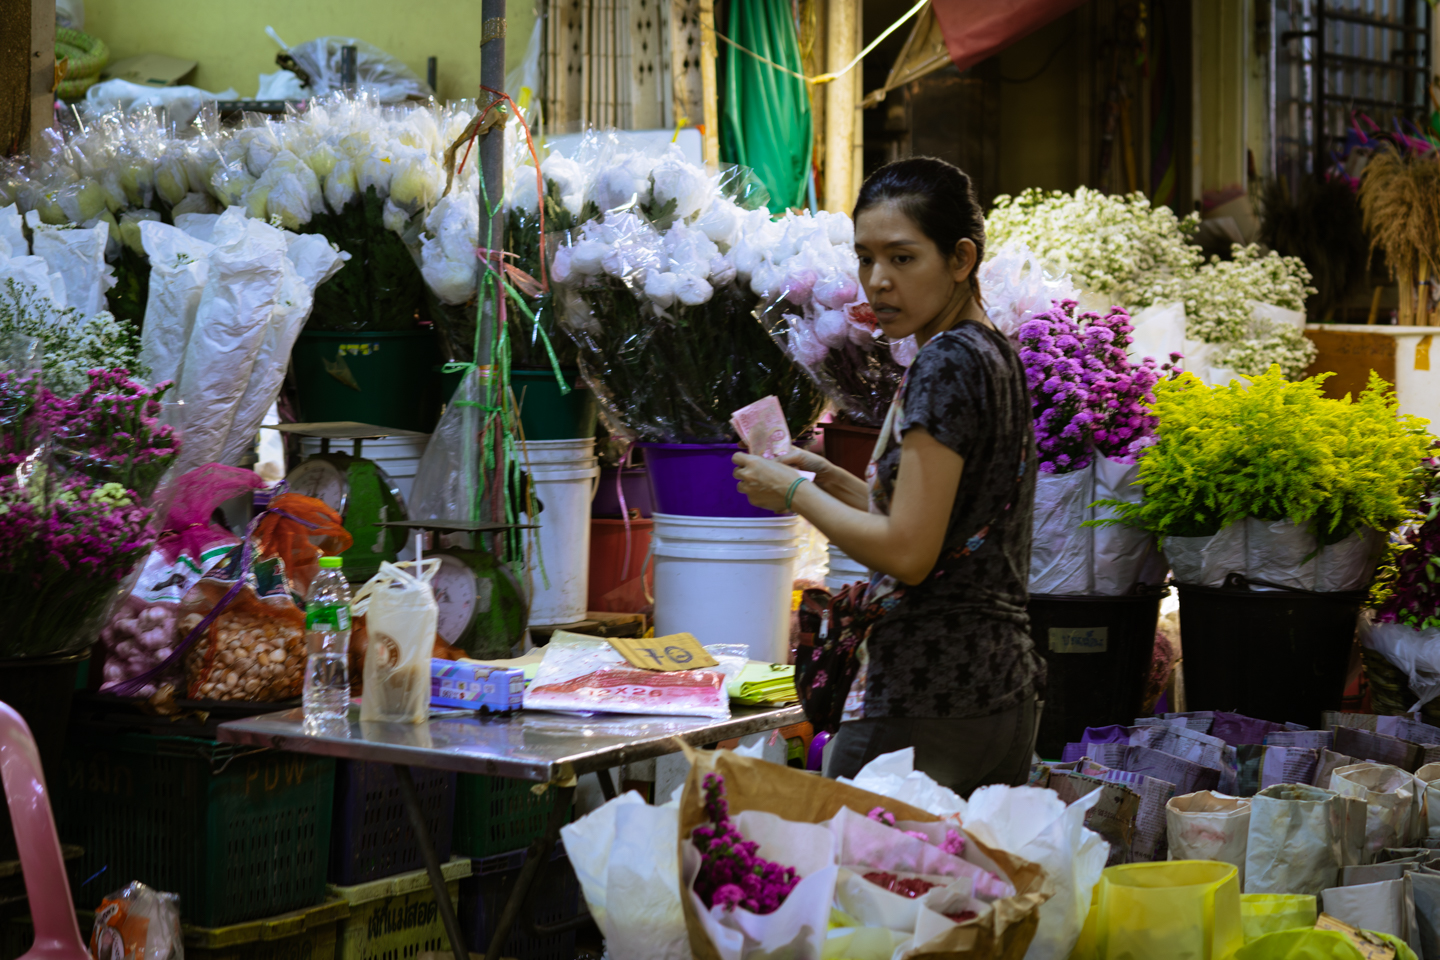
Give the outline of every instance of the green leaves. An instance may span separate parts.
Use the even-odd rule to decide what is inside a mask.
[[[1274,367],[1247,385],[1237,382],[1213,389],[1189,373],[1157,384],[1154,410],[1159,418],[1156,444],[1144,453],[1138,481],[1146,493],[1142,504],[1118,505],[1125,522],[1163,536],[1210,536],[1224,526],[1252,516],[1267,520],[1287,520],[1312,527],[1322,544],[1335,543],[1361,528],[1392,529],[1411,515],[1425,489],[1420,466],[1432,443],[1423,419],[1401,414],[1390,386],[1376,375],[1359,398],[1327,399],[1322,394],[1324,376],[1290,382]]]

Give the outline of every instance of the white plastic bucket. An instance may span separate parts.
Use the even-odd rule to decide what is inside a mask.
[[[360,455],[375,462],[394,483],[408,509],[411,489],[419,462],[429,442],[429,434],[421,437],[390,437],[362,441]],[[310,437],[300,437],[301,451],[306,458],[321,452],[321,439]],[[353,441],[343,440],[331,440],[330,447],[332,452],[353,453]]]
[[[783,663],[788,659],[794,563],[799,553],[799,517],[791,516],[756,518],[689,517],[656,513],[653,517],[652,550],[654,567],[655,629],[657,637],[682,632],[694,634],[702,644],[723,643],[747,644],[752,659]]]
[[[825,578],[825,586],[833,592],[837,591],[852,583],[859,581],[869,581],[870,571],[841,551],[832,543],[827,546],[829,561],[828,573]]]
[[[526,531],[527,584],[532,595],[529,623],[539,626],[570,624],[585,619],[588,590],[591,506],[601,470],[594,454],[594,438],[523,442],[517,455],[521,468],[528,472],[534,485],[534,494],[544,507],[534,520],[540,529]]]

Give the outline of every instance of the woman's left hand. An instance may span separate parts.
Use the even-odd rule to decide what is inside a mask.
[[[752,506],[780,513],[784,511],[786,494],[792,484],[800,475],[795,469],[773,460],[741,452],[733,455],[732,462],[736,465],[732,475],[739,481],[738,491],[747,497]]]

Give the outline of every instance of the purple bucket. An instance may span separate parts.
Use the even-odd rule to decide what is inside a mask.
[[[738,492],[731,458],[739,449],[738,444],[680,444],[640,443],[644,450],[655,512],[683,516],[751,518],[774,517],[774,512],[752,506],[746,497]]]
[[[592,519],[622,519],[628,510],[638,509],[641,518],[650,519],[654,513],[652,494],[645,467],[641,465],[627,468],[609,467],[602,468],[596,495],[592,503]],[[623,490],[624,510],[617,489],[617,473],[621,474],[620,485]]]

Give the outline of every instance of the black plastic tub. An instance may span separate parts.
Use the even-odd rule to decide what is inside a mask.
[[[1140,709],[1152,658],[1161,603],[1169,588],[1157,587],[1127,596],[1069,596],[1031,595],[1029,605],[1032,638],[1048,665],[1048,681],[1036,750],[1043,759],[1059,759],[1066,743],[1078,741],[1086,727],[1133,723]]]

